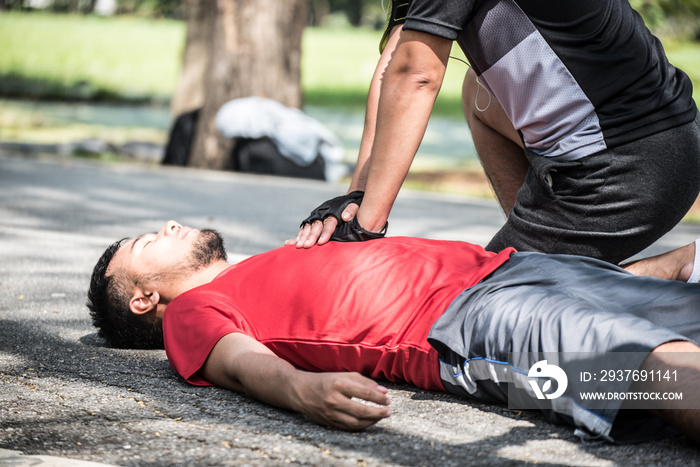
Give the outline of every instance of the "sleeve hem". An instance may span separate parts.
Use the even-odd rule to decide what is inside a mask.
[[[427,33],[436,36],[451,40],[455,40],[459,37],[460,30],[457,30],[450,26],[427,21],[415,18],[407,18],[403,26],[405,30],[412,30]]]

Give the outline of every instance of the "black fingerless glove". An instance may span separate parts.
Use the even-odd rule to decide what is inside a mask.
[[[306,224],[311,224],[317,220],[322,222],[328,217],[332,216],[338,220],[338,224],[330,239],[331,240],[342,242],[363,241],[376,239],[384,237],[388,227],[388,222],[382,231],[378,233],[367,231],[360,226],[356,218],[353,218],[349,223],[342,220],[342,213],[349,204],[354,203],[360,206],[364,195],[364,191],[355,191],[351,193],[333,198],[323,203],[311,212],[309,216],[301,223],[301,228]]]
[[[330,238],[330,240],[341,242],[353,242],[373,240],[385,237],[388,226],[388,221],[385,225],[381,232],[377,233],[365,230],[359,224],[355,216],[351,221],[347,222],[341,221]]]
[[[323,203],[311,212],[309,216],[301,222],[301,228],[306,224],[311,224],[318,220],[323,222],[327,217],[332,216],[336,218],[341,223],[343,223],[341,216],[346,207],[350,204],[353,203],[360,205],[364,195],[364,191],[353,191],[355,192],[333,198]]]

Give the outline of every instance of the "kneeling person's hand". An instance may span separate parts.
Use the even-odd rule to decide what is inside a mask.
[[[323,203],[311,212],[309,216],[302,221],[299,232],[296,238],[287,240],[284,245],[294,245],[298,248],[309,248],[316,244],[322,245],[331,240],[344,242],[355,241],[365,241],[384,237],[388,224],[378,233],[365,230],[359,224],[356,215],[365,193],[361,191],[355,191],[348,194],[333,198]]]

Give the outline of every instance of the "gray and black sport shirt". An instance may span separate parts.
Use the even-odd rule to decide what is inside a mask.
[[[692,121],[698,111],[692,98],[692,84],[687,75],[670,64],[660,43],[648,30],[639,14],[634,11],[627,0],[393,0],[386,29],[404,22],[404,29],[415,30],[458,41],[480,79],[502,106],[528,148],[538,154],[565,160],[573,160]]]

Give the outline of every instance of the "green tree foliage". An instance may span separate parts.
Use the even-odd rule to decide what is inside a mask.
[[[115,15],[137,15],[145,17],[162,18],[170,18],[181,19],[183,14],[183,0],[116,0],[116,6]],[[0,0],[0,11],[13,10],[31,11],[36,9],[57,13],[76,13],[89,14],[94,12],[97,0],[52,0],[36,3],[31,3],[27,0]]]
[[[640,13],[644,18],[646,23],[654,32],[662,35],[673,36],[679,39],[700,39],[700,0],[629,0],[632,7]]]
[[[384,22],[385,16],[384,10],[391,0],[308,0],[311,14],[311,24],[317,26],[331,24],[347,24],[353,26],[371,26],[380,29]]]

